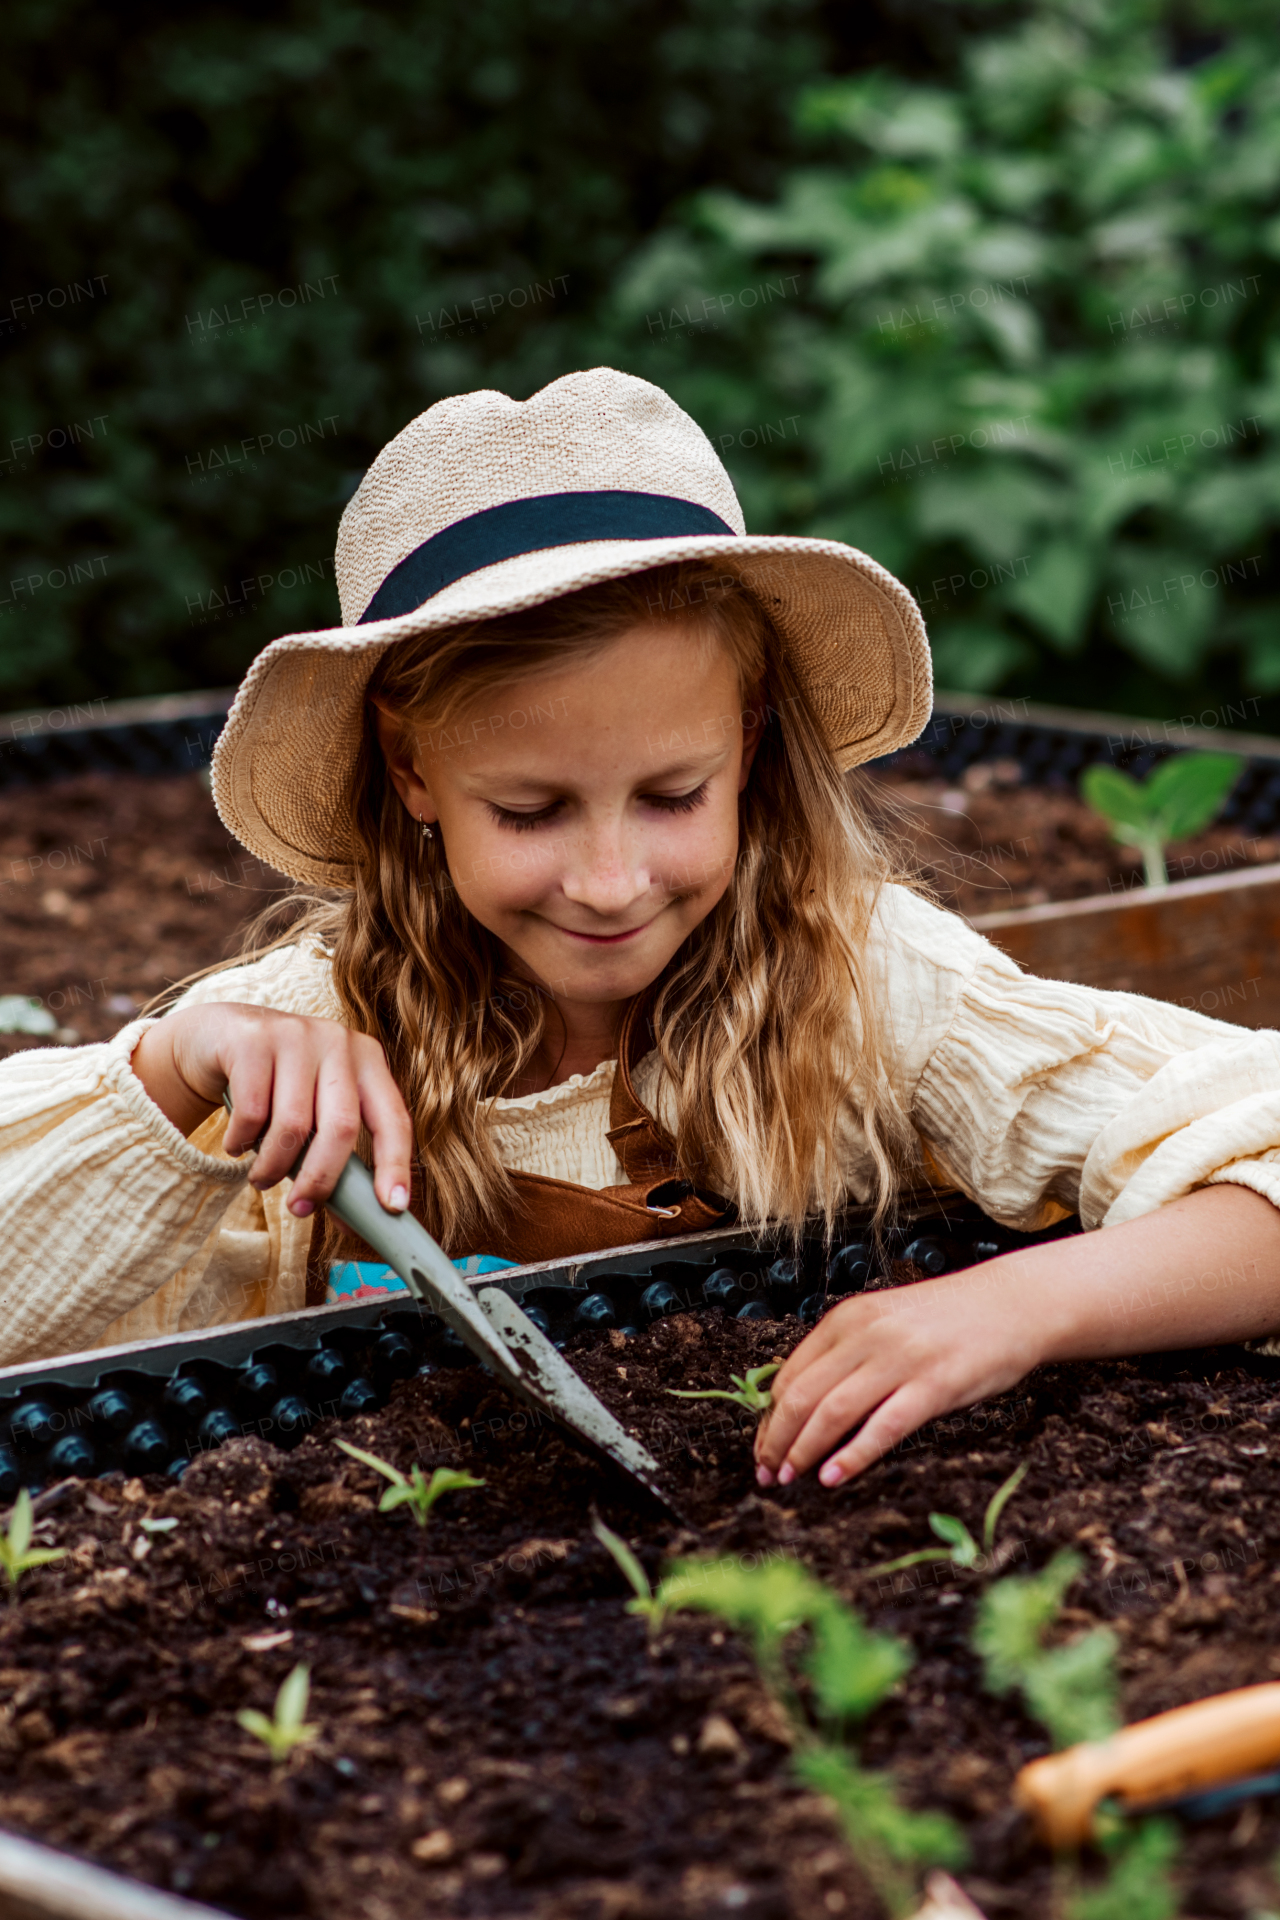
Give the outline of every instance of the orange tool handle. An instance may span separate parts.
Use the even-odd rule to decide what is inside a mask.
[[[1094,1810],[1102,1799],[1116,1794],[1128,1810],[1245,1776],[1280,1758],[1280,1682],[1234,1690],[1127,1726],[1105,1742],[1083,1743],[1023,1766],[1015,1781],[1014,1801],[1030,1813],[1042,1838],[1055,1849],[1075,1847],[1091,1836]]]

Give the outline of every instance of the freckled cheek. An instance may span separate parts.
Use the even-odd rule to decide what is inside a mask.
[[[673,844],[664,850],[663,863],[655,868],[655,877],[661,876],[671,891],[721,893],[728,884],[737,854],[736,821],[713,821],[699,824],[698,830],[673,838]]]
[[[485,910],[517,909],[544,894],[555,882],[564,848],[559,835],[545,841],[540,835],[504,835],[456,830],[448,839],[450,872],[459,896],[466,908],[483,920]]]

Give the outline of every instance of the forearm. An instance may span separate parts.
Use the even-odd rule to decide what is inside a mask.
[[[1005,1256],[973,1274],[974,1280],[1003,1268],[1026,1284],[1021,1303],[1040,1320],[1043,1360],[1091,1358],[1243,1340],[1280,1329],[1280,1209],[1249,1188],[1224,1184],[1202,1188],[1135,1221]]]

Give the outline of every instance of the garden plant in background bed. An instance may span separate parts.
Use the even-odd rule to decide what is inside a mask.
[[[0,1612],[0,1824],[241,1916],[614,1915],[690,1920],[721,1911],[799,1920],[909,1913],[922,1858],[944,1858],[990,1920],[1114,1920],[1125,1887],[1124,1920],[1181,1912],[1238,1920],[1276,1908],[1280,1804],[1269,1792],[1175,1827],[1180,1908],[1152,1904],[1172,1848],[1130,1825],[1110,1863],[1093,1853],[1067,1877],[1013,1801],[1024,1764],[1093,1723],[1079,1718],[1091,1699],[1123,1722],[1273,1677],[1280,1363],[1238,1349],[1044,1369],[1011,1394],[934,1422],[833,1497],[809,1480],[763,1494],[752,1480],[751,1410],[671,1397],[774,1365],[802,1336],[799,1320],[741,1320],[712,1308],[661,1317],[645,1331],[572,1334],[573,1365],[658,1458],[686,1525],[628,1510],[612,1481],[545,1424],[511,1420],[511,1405],[479,1367],[439,1364],[397,1385],[385,1410],[315,1427],[287,1454],[248,1438],[196,1458],[180,1483],[122,1477],[54,1486],[36,1501],[28,1547],[64,1557],[21,1574],[16,1604]],[[484,1481],[437,1501],[423,1530],[409,1500],[379,1508],[413,1466]],[[937,1513],[981,1543],[993,1501],[1022,1476],[988,1527],[995,1555],[917,1558]],[[638,1580],[622,1581],[605,1530],[633,1555]],[[663,1606],[658,1622],[627,1598],[639,1581]]]

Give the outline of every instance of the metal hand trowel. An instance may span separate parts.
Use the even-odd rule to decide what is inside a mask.
[[[532,1408],[547,1414],[579,1440],[620,1469],[673,1517],[679,1517],[658,1483],[658,1466],[646,1449],[626,1431],[511,1296],[494,1286],[473,1287],[462,1277],[443,1250],[410,1213],[394,1214],[381,1207],[368,1166],[353,1152],[325,1205],[343,1225],[363,1239],[401,1278],[415,1300],[439,1315],[506,1388]],[[223,1095],[227,1111],[232,1111],[229,1094]],[[296,1173],[307,1148],[292,1169]]]

